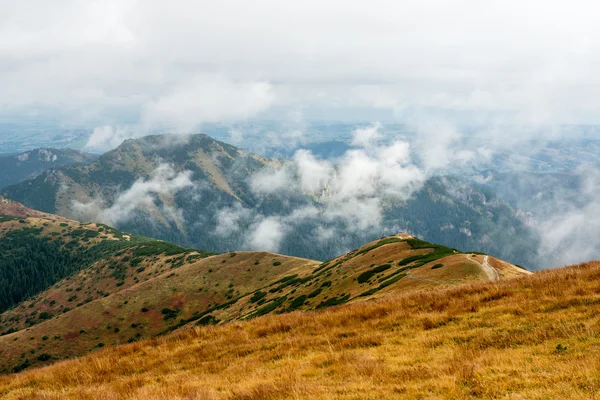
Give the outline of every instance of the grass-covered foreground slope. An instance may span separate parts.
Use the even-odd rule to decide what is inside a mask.
[[[391,293],[405,293],[411,291],[457,286],[490,279],[484,267],[484,261],[487,260],[487,266],[495,271],[499,279],[530,273],[513,265],[494,258],[472,253],[464,254],[457,250],[429,243],[405,234],[400,234],[379,239],[332,260],[322,263],[315,267],[289,274],[269,285],[241,298],[229,307],[213,311],[211,315],[220,320],[250,319],[264,314],[289,312],[296,310],[314,310],[356,301],[361,301]]]
[[[186,324],[214,324],[221,320],[217,318],[242,297],[261,287],[268,286],[290,274],[306,271],[318,262],[266,253],[227,254],[205,258],[195,258],[196,254],[156,255],[137,263],[134,249],[122,253],[115,261],[101,262],[62,281],[45,291],[2,315],[3,322],[16,318],[21,322],[33,319],[33,325],[15,332],[0,336],[0,369],[6,372],[23,369],[38,364],[46,364],[70,357],[80,356],[103,347],[136,341],[166,333]],[[123,278],[115,279],[114,272],[123,273]]]
[[[89,267],[101,260],[107,260],[126,249],[152,245],[160,242],[150,239],[125,234],[110,227],[97,224],[85,224],[29,209],[19,204],[0,197],[0,312],[12,307],[29,297],[42,291],[64,278]],[[172,246],[181,251],[186,250],[177,246]]]
[[[12,372],[77,356],[108,346],[137,341],[187,327],[253,319],[268,314],[277,314],[300,310],[315,310],[351,302],[361,302],[391,293],[405,293],[417,290],[432,290],[528,273],[512,265],[484,255],[461,253],[457,250],[425,242],[408,235],[397,235],[382,238],[325,263],[264,252],[235,252],[213,255],[164,242],[123,233],[110,227],[96,224],[84,224],[28,209],[16,203],[3,200],[4,212],[17,215],[4,215],[0,221],[0,266],[2,313],[0,317],[0,372]]]
[[[210,311],[226,308],[243,296],[293,274],[305,274],[319,263],[314,261],[265,253],[232,253],[206,258],[210,254],[151,239],[124,233],[107,226],[96,224],[85,224],[29,209],[17,203],[1,198],[0,209],[0,332],[0,370],[4,372],[21,370],[33,365],[81,355],[104,346],[134,341],[167,332],[192,321],[196,323],[217,323]]]
[[[24,361],[10,358],[13,350],[23,347],[14,341],[9,345],[5,339],[11,335],[23,335],[43,324],[47,325],[39,339],[46,343],[50,336],[55,337],[56,321],[62,320],[73,312],[78,312],[90,303],[124,290],[148,278],[151,273],[159,274],[210,254],[185,248],[160,241],[124,233],[110,227],[98,224],[85,224],[33,210],[4,198],[0,198],[0,339],[5,345],[0,350],[0,365],[4,368],[10,364],[12,368],[29,365]],[[79,321],[69,321],[69,326],[76,331],[87,329],[86,323]],[[148,266],[148,271],[144,274],[144,266]],[[29,338],[32,344],[37,342]]]
[[[526,399],[575,398],[581,399],[596,398],[600,392],[599,368],[600,326],[597,308],[600,289],[600,262],[595,262],[496,282],[476,283],[456,288],[440,288],[401,295],[394,294],[372,301],[354,303],[318,311],[270,315],[248,321],[183,330],[164,337],[103,350],[83,358],[0,378],[0,397],[7,399],[280,399],[485,398],[521,398]]]

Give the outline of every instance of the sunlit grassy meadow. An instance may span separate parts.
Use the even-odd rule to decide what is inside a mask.
[[[51,366],[0,378],[0,397],[7,399],[281,399],[306,398],[329,399],[434,398],[525,398],[529,399],[572,398],[588,399],[600,396],[600,262],[539,273],[507,281],[474,284],[460,288],[432,290],[351,304],[319,311],[269,315],[249,321],[182,330],[167,336],[100,351],[83,358],[61,362]]]

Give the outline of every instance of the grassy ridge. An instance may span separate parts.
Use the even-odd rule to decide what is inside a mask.
[[[251,321],[185,330],[165,337],[104,350],[84,358],[0,378],[0,397],[7,399],[64,399],[109,398],[152,399],[156,398],[267,399],[307,398],[316,399],[401,398],[595,398],[600,392],[597,357],[600,344],[600,326],[593,308],[600,304],[596,294],[600,291],[600,262],[545,272],[517,279],[444,290],[391,296],[375,301],[356,303],[316,312],[265,316]]]
[[[169,243],[134,235],[126,235],[116,229],[100,224],[81,224],[74,221],[62,222],[50,219],[30,218],[19,218],[3,215],[0,219],[0,229],[2,236],[0,243],[0,313],[24,300],[46,289],[61,280],[93,265],[96,261],[114,257],[127,249],[131,249],[131,255],[141,261],[141,257],[149,257],[164,254],[168,256],[195,252],[197,257],[210,255],[212,253],[199,252]],[[4,225],[8,222],[16,223],[9,228]]]
[[[84,268],[0,316],[0,331],[8,334],[0,337],[0,372],[17,370],[89,353],[103,347],[164,334],[180,328],[253,319],[269,314],[279,314],[299,310],[317,310],[391,293],[405,293],[455,284],[487,279],[478,262],[451,249],[414,239],[407,235],[383,238],[320,265],[315,261],[262,252],[231,252],[207,258],[208,253],[195,251],[168,243],[126,234],[102,225],[60,222],[57,226],[44,226],[47,236],[78,254],[98,246],[122,246],[102,257],[90,268]],[[445,269],[432,271],[429,260],[444,260]],[[397,266],[401,260],[416,255],[420,258],[403,266]]]
[[[2,324],[18,327],[16,332],[0,337],[0,372],[4,373],[86,354],[99,348],[165,334],[188,324],[205,325],[240,318],[272,303],[271,298],[249,305],[248,301],[256,287],[269,288],[293,281],[295,276],[288,271],[301,271],[307,276],[317,262],[265,253],[230,253],[209,257],[197,258],[195,253],[166,252],[163,246],[133,246],[101,261],[88,270],[83,270],[2,315]],[[141,249],[145,255],[134,257],[134,252]],[[258,315],[272,310],[259,310]],[[272,267],[274,262],[280,263],[277,267]],[[275,308],[283,304],[275,302]]]
[[[59,297],[44,298],[44,304],[37,304],[34,297],[66,279],[70,279],[79,273],[95,265],[94,273],[98,274],[103,265],[110,270],[105,274],[116,281],[115,289],[123,285],[128,269],[143,261],[161,256],[170,256],[181,255],[179,259],[172,259],[172,268],[182,265],[186,261],[180,258],[191,253],[190,258],[206,257],[211,254],[192,250],[153,239],[127,234],[103,224],[86,224],[62,219],[58,220],[50,217],[16,217],[4,216],[0,221],[0,312],[9,311],[0,318],[0,335],[8,334],[44,321],[109,294],[97,287],[95,291],[82,291],[81,284],[69,289],[68,299],[61,301]],[[30,299],[26,308],[12,309],[27,299]],[[143,272],[143,268],[138,268],[138,272]]]
[[[43,222],[44,226],[37,226],[31,219],[20,219],[17,227],[4,232],[0,245],[0,312],[1,312],[36,294],[62,279],[80,270],[88,267],[98,260],[125,248],[135,245],[136,241],[123,241],[117,240],[90,242],[90,238],[97,238],[100,234],[98,230],[81,228],[72,230],[62,227],[65,232],[59,233],[53,230],[54,235],[49,234],[43,229],[57,222],[50,221]],[[2,222],[15,221],[5,218]]]

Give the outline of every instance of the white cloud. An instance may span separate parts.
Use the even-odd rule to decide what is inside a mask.
[[[326,4],[313,0],[283,4],[275,0],[261,0],[258,4],[240,0],[225,0],[220,2],[107,0],[101,3],[69,0],[50,5],[43,0],[26,0],[0,3],[0,108],[3,113],[28,113],[47,108],[59,111],[69,122],[91,120],[105,124],[121,124],[124,117],[141,116],[146,122],[170,125],[186,130],[206,120],[244,118],[277,103],[292,109],[311,105],[320,110],[344,108],[387,108],[398,112],[413,107],[479,111],[511,111],[527,122],[574,122],[599,119],[600,101],[592,88],[600,82],[596,66],[600,61],[599,6],[589,2],[565,2],[533,0],[508,0],[490,5],[472,1],[331,1]]]
[[[247,246],[253,249],[259,250],[277,252],[285,234],[285,230],[284,226],[278,217],[266,217],[250,227],[250,233],[247,239]]]
[[[329,204],[324,211],[324,216],[330,221],[344,221],[350,231],[365,232],[371,229],[379,227],[381,223],[382,213],[380,199],[377,197],[371,197],[369,198],[348,198],[343,201],[335,201]]]
[[[380,138],[379,128],[380,129],[382,124],[376,123],[376,124],[363,128],[359,128],[354,131],[352,140],[351,144],[355,146],[366,148],[370,147],[376,140]]]
[[[125,140],[136,136],[136,133],[127,127],[115,127],[108,125],[104,125],[94,129],[85,146],[86,149],[91,151],[104,152],[112,149],[120,145]]]
[[[333,198],[354,198],[358,196],[380,196],[384,194],[405,198],[411,194],[414,187],[419,185],[425,179],[425,175],[417,166],[412,163],[410,145],[402,140],[398,140],[386,145],[378,143],[380,125],[376,123],[373,127],[358,129],[354,134],[356,144],[361,144],[362,148],[347,151],[340,161],[337,170],[337,175],[332,183]]]
[[[333,167],[329,162],[317,160],[311,152],[306,150],[300,149],[294,155],[293,160],[297,167],[299,175],[301,189],[306,192],[313,193],[324,187],[324,186],[329,180],[333,172]]]
[[[329,228],[321,226],[318,226],[315,230],[314,234],[318,242],[325,243],[330,240],[334,238],[336,235],[336,230],[333,228]]]
[[[340,163],[337,175],[332,183],[334,197],[339,198],[352,198],[356,196],[374,194],[376,187],[376,179],[378,168],[378,161],[366,155],[365,150],[351,150],[346,152]]]
[[[252,211],[242,206],[237,202],[234,206],[221,209],[217,212],[217,226],[214,233],[218,236],[223,237],[227,237],[240,231],[240,222],[251,219]]]
[[[156,197],[171,198],[180,190],[195,186],[191,179],[191,171],[176,172],[169,164],[160,164],[153,172],[149,180],[142,179],[136,180],[130,188],[118,194],[111,206],[105,207],[101,199],[95,199],[85,204],[74,199],[72,209],[79,219],[105,223],[111,225],[116,225],[121,222],[126,222],[135,216],[137,211],[156,207],[155,202]],[[180,218],[181,214],[170,206],[163,206],[161,212],[166,214],[169,218],[174,219]]]
[[[153,127],[160,126],[175,130],[179,132],[189,132],[198,128],[201,123],[227,121],[233,119],[245,119],[253,116],[266,109],[273,103],[274,95],[270,84],[263,82],[237,82],[221,76],[198,76],[145,105],[142,114],[142,120],[145,125]]]
[[[284,167],[275,169],[273,168],[266,168],[255,174],[251,177],[250,184],[251,187],[254,192],[267,194],[271,193],[275,193],[281,190],[289,189],[292,185],[292,178],[291,173],[285,165]]]
[[[391,194],[405,199],[409,196],[416,185],[420,185],[425,179],[424,173],[416,166],[412,163],[409,143],[398,141],[393,143],[388,147],[384,147],[378,151],[377,157],[380,163],[380,185],[384,193]]]
[[[284,226],[288,226],[310,220],[323,222],[322,229],[316,232],[317,236],[327,238],[333,234],[329,225],[344,226],[347,230],[365,232],[381,227],[382,209],[382,198],[390,198],[395,200],[408,198],[422,183],[426,176],[419,168],[412,163],[409,144],[401,141],[396,141],[387,146],[378,143],[377,138],[381,137],[379,123],[369,127],[358,129],[354,134],[355,144],[363,147],[349,150],[337,162],[318,160],[308,150],[298,150],[289,163],[278,169],[266,168],[253,175],[251,179],[251,187],[257,194],[274,193],[283,190],[299,190],[309,194],[314,194],[321,203],[320,207],[310,206],[303,206],[284,215],[277,216],[277,221]],[[284,236],[287,231],[282,229],[273,230]],[[264,217],[259,215],[254,217],[262,222]],[[254,231],[263,226],[259,224],[254,225]],[[234,218],[234,212],[227,218]]]
[[[244,143],[244,134],[242,130],[233,128],[235,129],[229,129],[229,141],[227,141],[233,145],[238,146]]]

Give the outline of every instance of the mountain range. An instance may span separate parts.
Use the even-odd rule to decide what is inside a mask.
[[[8,155],[0,156],[0,188],[8,185],[17,183],[21,181],[33,178],[45,171],[52,168],[62,166],[83,164],[87,164],[95,160],[98,156],[88,153],[71,149],[62,149],[40,148],[14,155]]]
[[[203,135],[159,135],[129,140],[88,164],[53,168],[32,179],[3,188],[2,194],[33,208],[79,220],[107,223],[125,231],[170,241],[180,245],[218,252],[245,249],[265,248],[294,256],[323,260],[335,257],[378,237],[403,231],[446,246],[464,249],[476,249],[533,269],[541,267],[536,252],[538,237],[518,212],[486,189],[452,177],[432,177],[419,184],[409,195],[397,197],[381,194],[374,198],[354,197],[341,207],[331,203],[327,185],[316,191],[307,191],[292,185],[275,190],[259,191],[256,187],[269,188],[269,181],[257,181],[257,176],[272,179],[289,179],[289,160],[267,158],[253,154]],[[258,230],[269,230],[273,240],[266,244],[253,242],[252,233]],[[375,207],[381,207],[380,216],[369,217]]]

